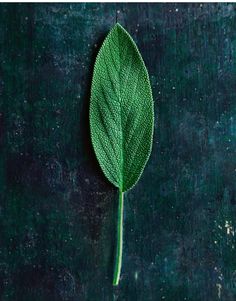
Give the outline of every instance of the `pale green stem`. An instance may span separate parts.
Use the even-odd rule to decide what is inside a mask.
[[[123,241],[123,221],[124,201],[124,194],[120,189],[119,194],[118,214],[117,227],[117,241],[116,250],[115,267],[113,281],[113,285],[116,286],[118,285],[120,277],[122,263],[122,259]]]

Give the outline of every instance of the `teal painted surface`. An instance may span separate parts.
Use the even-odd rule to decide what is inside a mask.
[[[85,4],[0,4],[0,11],[0,135],[0,180],[0,300],[28,301],[67,300],[71,301],[150,300],[201,301],[236,300],[236,238],[235,232],[236,202],[235,196],[236,164],[236,5],[230,4]],[[89,92],[93,65],[97,51],[106,34],[117,20],[132,34],[143,56],[151,77],[156,115],[154,145],[153,152],[139,184],[125,196],[124,247],[122,277],[119,288],[112,288],[112,278],[115,242],[115,224],[118,196],[113,188],[108,184],[100,171],[92,150],[89,136],[88,119]]]

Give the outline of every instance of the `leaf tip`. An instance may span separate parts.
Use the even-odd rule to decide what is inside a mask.
[[[114,29],[119,29],[124,30],[123,26],[118,22],[117,22],[114,27]]]

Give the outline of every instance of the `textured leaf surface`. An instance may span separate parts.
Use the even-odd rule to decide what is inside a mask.
[[[110,32],[104,42],[98,54],[95,65],[94,70],[91,93],[90,112],[90,123],[92,142],[97,158],[102,169],[108,180],[122,191],[130,189],[138,180],[142,172],[149,157],[152,145],[154,116],[153,111],[153,104],[151,88],[147,71],[141,56],[134,42],[130,36],[121,25],[116,24]]]

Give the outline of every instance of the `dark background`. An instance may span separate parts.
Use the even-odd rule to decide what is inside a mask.
[[[137,301],[199,301],[236,300],[236,186],[236,4],[63,4],[0,4],[0,11],[0,181],[0,301],[7,301]],[[118,195],[116,191],[105,179],[98,166],[91,147],[88,123],[88,108],[92,71],[95,58],[102,41],[117,20],[128,30],[138,45],[150,74],[155,105],[155,134],[152,154],[141,179],[134,189],[125,195],[124,251],[121,283],[117,289],[112,287],[112,279],[115,239],[115,227]]]

